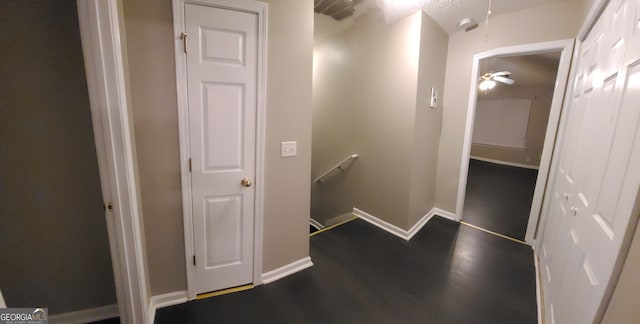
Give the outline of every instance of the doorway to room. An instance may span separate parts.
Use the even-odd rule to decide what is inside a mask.
[[[477,98],[463,219],[467,223],[513,238],[524,241],[543,148],[560,57],[560,51],[553,52],[486,58],[480,62],[480,81]]]
[[[477,55],[474,59],[473,79],[468,112],[457,211],[463,222],[531,245],[535,234],[559,119],[569,66],[572,44],[570,40],[498,49]]]

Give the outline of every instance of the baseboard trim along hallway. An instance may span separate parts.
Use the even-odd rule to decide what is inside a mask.
[[[451,213],[437,208],[433,208],[426,214],[408,230],[405,230],[368,213],[355,207],[353,209],[353,215],[354,215],[384,230],[405,240],[408,241],[417,233],[436,215],[455,221],[455,216]]]
[[[113,305],[108,305],[89,309],[60,314],[52,315],[48,316],[48,322],[53,324],[56,323],[86,323],[104,320],[112,318],[119,317],[119,310],[117,304],[111,304]]]
[[[263,273],[261,278],[263,284],[268,284],[295,273],[313,266],[313,264],[310,257],[307,257],[291,263],[284,266],[268,272],[267,273]]]

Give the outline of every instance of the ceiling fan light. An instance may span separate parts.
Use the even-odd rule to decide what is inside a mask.
[[[479,85],[479,89],[483,91],[486,91],[492,89],[496,86],[496,82],[492,80],[483,80]]]

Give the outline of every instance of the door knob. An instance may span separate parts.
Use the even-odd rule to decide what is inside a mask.
[[[241,185],[245,187],[250,187],[252,183],[250,179],[245,177],[241,181]]]

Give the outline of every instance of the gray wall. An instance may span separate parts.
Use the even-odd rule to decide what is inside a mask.
[[[529,165],[536,166],[540,166],[540,160],[544,144],[545,136],[554,89],[554,86],[503,86],[501,85],[486,93],[480,91],[478,94],[478,100],[515,98],[531,100],[531,107],[526,135],[526,149],[512,149],[492,146],[473,144],[471,148],[471,156]]]
[[[429,16],[423,13],[421,24],[420,56],[418,77],[416,106],[415,111],[413,147],[410,157],[412,161],[409,220],[408,224],[409,228],[435,206],[437,161],[442,123],[442,99],[444,95],[445,70],[449,37]],[[433,86],[439,91],[439,103],[435,109],[430,108],[430,91]]]
[[[384,25],[378,13],[374,11],[358,19],[352,29],[319,42],[314,48],[313,147],[312,179],[317,177],[349,154],[358,153],[359,157],[347,171],[312,187],[312,216],[321,223],[348,212],[356,207],[397,226],[407,229],[432,208],[435,195],[435,172],[438,141],[441,119],[441,110],[428,108],[429,89],[434,85],[443,91],[447,36],[429,17],[418,12],[392,25]]]
[[[51,315],[92,308],[116,303],[115,291],[98,170],[75,1],[0,1],[0,123],[0,260],[0,288],[9,307],[48,307]]]
[[[411,148],[417,81],[419,44],[420,14],[415,14],[390,26],[385,25],[379,16],[379,12],[375,11],[359,18],[355,26],[347,32],[327,41],[328,45],[320,44],[315,50],[314,119],[312,178],[315,178],[349,154],[358,152],[359,156],[350,170],[321,184],[316,183],[313,189],[314,207],[320,206],[320,210],[314,209],[312,216],[321,222],[343,213],[350,212],[354,206],[400,227],[406,227],[408,210],[410,161],[407,155]],[[343,207],[332,214],[322,213],[323,205]],[[337,83],[330,83],[344,76],[348,76]],[[330,80],[322,80],[323,76]]]
[[[443,124],[438,156],[436,207],[455,213],[463,143],[465,127],[472,65],[474,55],[495,48],[563,39],[575,38],[579,27],[582,22],[580,14],[581,6],[573,2],[560,2],[554,4],[546,5],[492,17],[490,21],[488,40],[485,41],[485,26],[482,22],[477,29],[467,32],[461,31],[450,36],[446,67],[445,86],[445,95],[443,99]]]
[[[309,226],[310,204],[311,140],[313,38],[313,0],[269,0],[268,51],[267,122],[264,233],[264,258],[263,273],[305,257],[309,255]],[[293,158],[280,158],[280,141],[297,140],[297,156]]]
[[[171,1],[158,1],[151,5],[145,1],[123,1],[131,107],[133,114],[143,217],[145,228],[145,238],[151,295],[186,289],[186,277],[179,155],[178,120],[176,101],[175,62],[172,38],[173,32]]]
[[[151,295],[187,290],[184,251],[184,234],[181,195],[174,53],[171,0],[156,1],[124,1],[124,13],[132,106],[134,118],[144,220],[146,245]],[[308,256],[308,224],[310,200],[311,92],[313,25],[313,2],[309,0],[269,0],[267,117],[263,259],[263,273]],[[298,155],[294,158],[280,158],[280,141],[298,141]]]

